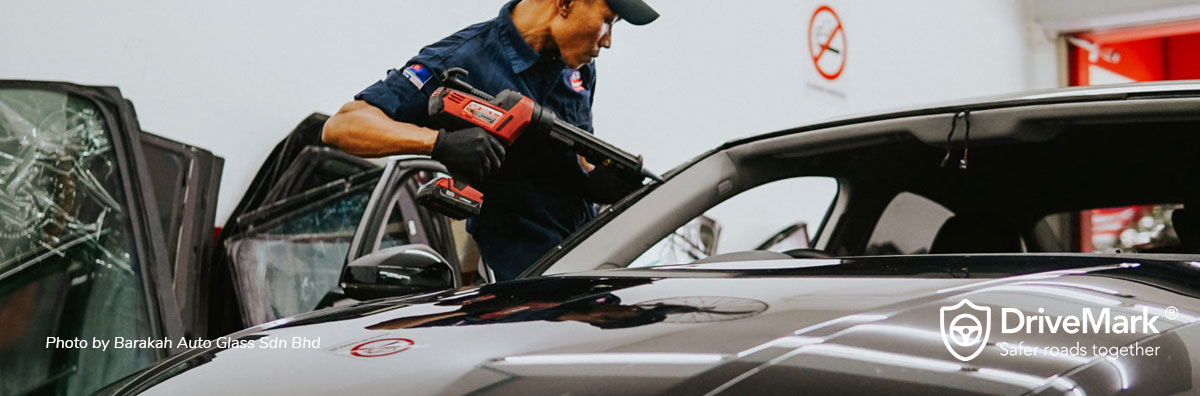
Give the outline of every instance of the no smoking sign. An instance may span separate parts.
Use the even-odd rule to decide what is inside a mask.
[[[808,33],[808,39],[809,53],[819,74],[829,80],[835,80],[840,76],[845,67],[846,55],[846,41],[844,29],[841,20],[831,7],[823,5],[816,9],[811,18]]]

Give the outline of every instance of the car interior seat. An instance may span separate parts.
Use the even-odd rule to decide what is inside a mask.
[[[945,222],[939,230],[934,239],[930,250],[931,254],[995,253],[1016,253],[1023,252],[1021,235],[1016,229],[1006,222],[993,216],[979,215],[956,215]]]
[[[1187,253],[1200,253],[1200,224],[1198,224],[1195,214],[1184,209],[1175,209],[1171,216],[1172,225],[1179,239],[1183,251]]]

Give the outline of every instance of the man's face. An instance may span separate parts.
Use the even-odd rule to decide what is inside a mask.
[[[551,27],[551,33],[555,43],[559,50],[562,61],[572,68],[578,68],[592,61],[595,57],[599,56],[600,48],[611,48],[611,28],[617,17],[604,0],[572,0],[564,2],[566,9],[564,18],[561,6],[558,16]]]

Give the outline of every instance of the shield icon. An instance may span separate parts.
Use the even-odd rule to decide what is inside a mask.
[[[969,361],[979,355],[987,344],[990,334],[991,322],[990,307],[978,306],[966,298],[954,305],[940,307],[940,329],[943,342],[952,355],[961,361]]]

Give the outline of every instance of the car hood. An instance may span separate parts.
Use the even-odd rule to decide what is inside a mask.
[[[527,394],[531,392],[565,394],[727,394],[795,392],[921,394],[943,393],[1022,394],[1027,392],[1104,394],[1130,390],[1164,394],[1191,390],[1192,366],[1200,360],[1188,351],[1200,343],[1197,326],[1189,326],[1200,313],[1197,263],[1176,259],[1151,260],[1116,256],[943,256],[724,263],[610,271],[524,280],[417,298],[374,301],[280,320],[230,336],[234,342],[188,351],[125,381],[120,388],[154,394],[228,393],[371,394]],[[1154,331],[1104,332],[1003,332],[1022,315],[1080,315],[1086,309],[1097,315],[1151,317]],[[940,330],[968,309],[982,309],[974,312],[985,340],[982,347],[956,348]],[[1153,357],[1127,349],[1117,357],[1102,357],[1093,347],[1157,348]],[[1059,353],[1024,353],[1026,348],[1063,347]]]

